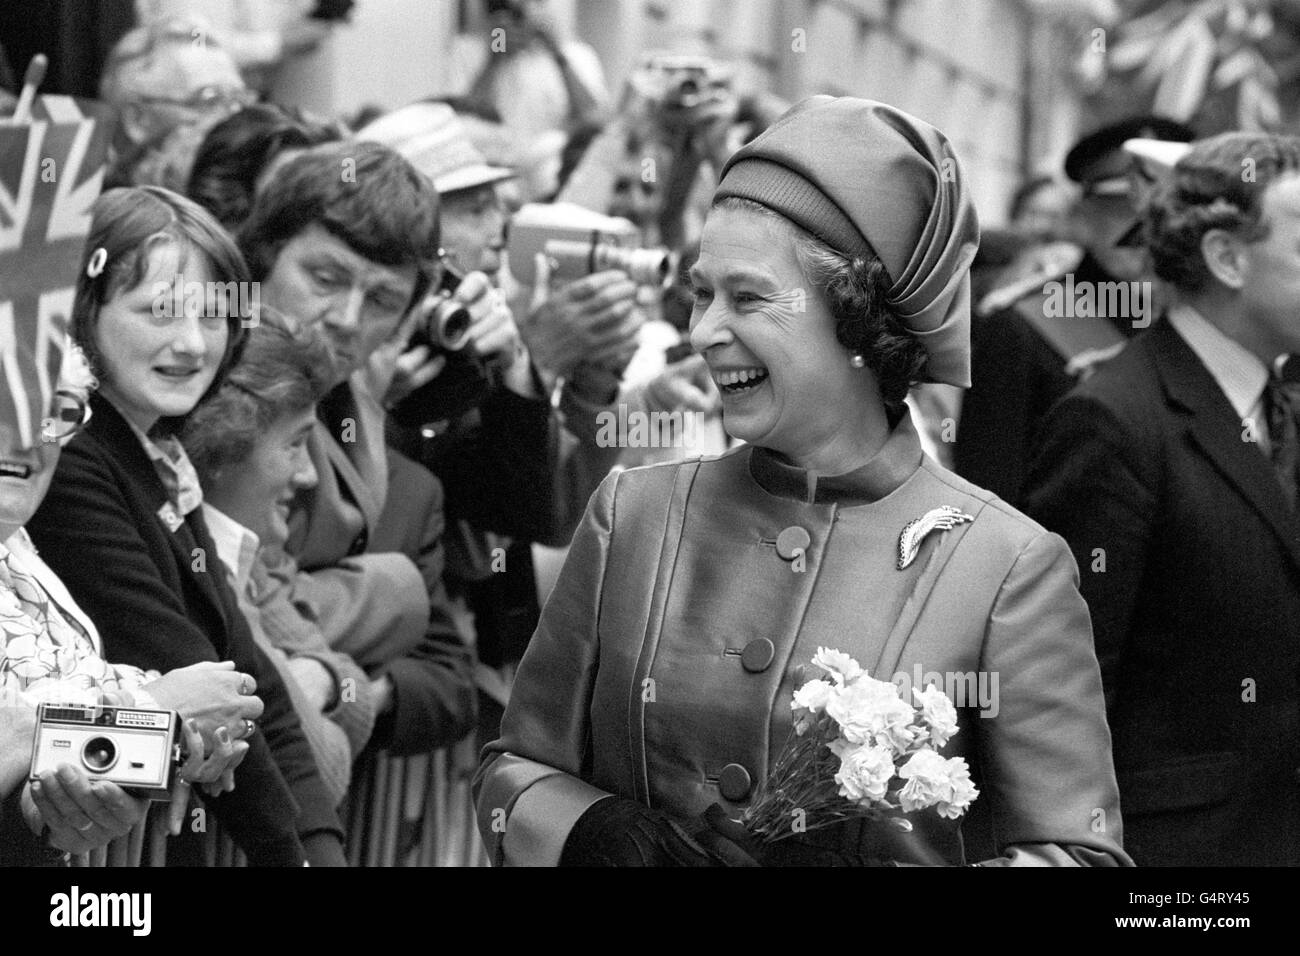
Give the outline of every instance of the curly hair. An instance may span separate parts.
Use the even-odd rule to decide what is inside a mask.
[[[796,257],[805,275],[822,297],[835,323],[836,340],[849,352],[861,354],[879,381],[882,398],[891,409],[897,409],[904,401],[912,385],[920,381],[928,358],[925,346],[906,329],[887,303],[887,294],[893,283],[883,262],[877,257],[849,257],[831,248],[827,243],[765,206],[742,197],[727,197],[715,203],[715,208],[744,209],[783,221],[794,231]]]
[[[260,437],[278,420],[313,408],[327,393],[335,377],[332,352],[320,327],[301,324],[264,306],[258,326],[252,330],[241,362],[230,372],[219,391],[198,406],[186,422],[180,439],[202,482],[206,482],[220,469],[247,461]]]
[[[343,131],[336,127],[308,120],[296,111],[272,104],[254,104],[230,116],[208,131],[195,157],[186,189],[187,195],[206,208],[228,229],[235,231],[250,214],[257,191],[258,180],[276,157],[289,150],[300,150],[343,139]]]
[[[1300,171],[1300,137],[1261,133],[1226,133],[1198,143],[1176,164],[1172,176],[1154,195],[1146,210],[1148,244],[1155,273],[1179,290],[1194,293],[1204,288],[1209,279],[1200,247],[1204,235],[1213,228],[1234,233],[1248,243],[1267,237],[1270,224],[1263,219],[1262,197],[1271,184],[1284,175]]]

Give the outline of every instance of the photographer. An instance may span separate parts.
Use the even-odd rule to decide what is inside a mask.
[[[388,429],[397,446],[429,467],[447,490],[447,515],[488,531],[528,541],[563,544],[597,483],[615,462],[617,453],[595,447],[592,420],[616,398],[620,372],[633,352],[642,317],[635,309],[636,286],[619,270],[606,270],[551,290],[545,270],[539,276],[525,320],[517,326],[500,290],[486,286],[482,293],[493,307],[468,328],[474,351],[493,370],[486,374],[480,401],[449,416],[435,409],[449,386],[445,366],[457,356],[419,345],[398,357],[389,405],[400,405],[398,418],[406,427]],[[514,172],[488,165],[466,136],[462,122],[446,104],[416,102],[370,124],[358,135],[393,147],[433,181],[440,194],[440,226],[447,264],[458,273],[470,273],[457,291],[458,300],[501,269],[507,217],[497,189]],[[551,384],[562,378],[559,417],[551,405]],[[422,304],[427,316],[441,298],[436,292]],[[426,404],[412,395],[423,388]]]

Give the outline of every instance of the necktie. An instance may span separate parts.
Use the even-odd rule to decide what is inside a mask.
[[[1284,492],[1284,498],[1293,511],[1300,507],[1298,488],[1300,484],[1300,381],[1292,380],[1300,370],[1300,359],[1293,358],[1270,377],[1266,390],[1266,399],[1270,434],[1272,462]]]

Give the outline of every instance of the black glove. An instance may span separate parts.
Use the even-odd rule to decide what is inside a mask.
[[[845,842],[824,831],[806,836],[795,835],[770,843],[762,843],[741,824],[728,818],[725,809],[715,802],[701,817],[708,829],[697,834],[696,840],[706,851],[727,866],[799,867],[856,866],[882,865],[880,861],[866,858],[860,853],[844,850]]]
[[[706,867],[720,865],[679,824],[666,815],[632,800],[613,796],[600,799],[585,811],[572,828],[561,855],[560,866],[617,866],[640,867],[669,866]]]

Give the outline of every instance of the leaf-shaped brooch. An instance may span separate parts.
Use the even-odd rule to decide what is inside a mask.
[[[899,540],[898,570],[904,570],[913,563],[918,554],[921,543],[934,530],[950,530],[956,525],[973,521],[974,517],[953,506],[944,505],[931,510],[908,523],[901,532]]]

